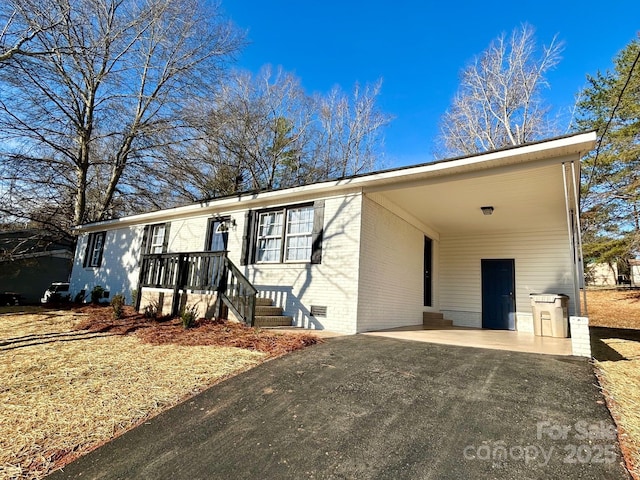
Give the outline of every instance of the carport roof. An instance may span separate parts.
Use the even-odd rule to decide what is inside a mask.
[[[565,161],[575,161],[595,146],[596,132],[574,134],[469,156],[369,173],[346,178],[279,190],[243,193],[184,206],[82,225],[75,228],[77,233],[113,228],[135,224],[146,224],[203,214],[203,211],[219,212],[242,208],[250,208],[295,201],[305,198],[337,194],[349,191],[361,191],[365,193],[379,193],[420,221],[442,233],[457,233],[473,231],[520,229],[535,222],[565,220],[565,211],[557,207],[564,204],[564,189],[560,164]],[[494,216],[483,218],[479,207],[489,205],[495,207]]]

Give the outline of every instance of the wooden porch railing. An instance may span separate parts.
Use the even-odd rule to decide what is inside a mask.
[[[248,326],[254,326],[255,320],[255,310],[257,290],[235,265],[225,256],[224,258],[226,273],[224,280],[226,288],[220,292],[221,299],[236,316],[244,321]]]
[[[180,301],[180,291],[192,290],[207,291],[215,291],[218,295],[217,302],[221,314],[223,301],[240,320],[253,327],[255,315],[255,298],[257,290],[232,262],[228,258],[225,252],[183,252],[179,253],[146,254],[142,256],[138,292],[135,309],[139,309],[143,287],[173,289],[172,315],[177,315]]]

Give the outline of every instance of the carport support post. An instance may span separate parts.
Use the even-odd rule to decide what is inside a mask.
[[[575,233],[574,226],[575,228],[574,215],[580,214],[577,212],[573,212],[570,200],[570,192],[567,183],[567,171],[566,162],[562,162],[561,166],[562,168],[563,182],[567,220],[570,254],[570,259],[572,263],[572,274],[574,286],[574,306],[576,314],[581,315],[580,289],[578,273],[578,264],[579,264],[577,248],[576,249]]]
[[[580,285],[581,289],[582,287],[584,307],[584,312],[579,311],[576,313],[581,314],[588,315],[588,311],[586,289],[584,271],[584,263],[580,216],[580,212],[578,195],[579,189],[576,178],[574,162],[571,162],[572,178],[572,182],[574,194],[574,198],[576,213],[577,236],[578,240],[579,265]]]

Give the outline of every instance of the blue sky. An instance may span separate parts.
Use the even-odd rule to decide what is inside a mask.
[[[554,1],[520,2],[404,0],[389,1],[333,0],[223,0],[222,8],[236,25],[247,32],[249,44],[238,58],[237,67],[256,72],[265,64],[279,66],[299,77],[307,92],[327,92],[336,84],[349,92],[356,81],[363,84],[382,78],[383,84],[379,105],[383,111],[395,117],[385,130],[384,167],[399,166],[430,161],[441,115],[447,108],[458,86],[458,75],[461,69],[486,48],[501,32],[509,33],[524,22],[534,26],[539,44],[547,44],[556,33],[565,46],[560,64],[547,76],[552,87],[543,94],[556,114],[568,120],[577,93],[585,83],[586,74],[608,69],[615,54],[636,37],[640,29],[640,2],[636,0],[617,0],[607,3],[588,0],[580,2]]]

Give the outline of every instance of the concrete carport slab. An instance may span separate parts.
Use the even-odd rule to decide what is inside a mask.
[[[105,445],[50,476],[50,478],[225,479],[337,478],[422,479],[627,479],[611,418],[598,390],[592,368],[586,359],[441,345],[362,335],[331,338],[324,343],[268,362],[217,385]]]

